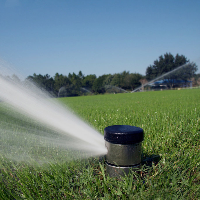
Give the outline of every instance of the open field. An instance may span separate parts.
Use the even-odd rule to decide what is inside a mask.
[[[65,153],[61,153],[58,159],[52,164],[32,165],[22,162],[18,162],[5,158],[3,154],[6,147],[0,133],[0,151],[1,155],[0,166],[0,199],[157,199],[200,199],[200,193],[200,89],[192,89],[190,90],[180,90],[121,94],[60,98],[59,101],[71,107],[71,109],[103,134],[104,128],[111,125],[121,124],[137,126],[143,128],[145,132],[145,137],[143,143],[143,156],[144,164],[139,173],[132,174],[119,180],[105,176],[105,169],[103,160],[98,158],[81,159],[64,162],[65,158]],[[12,128],[12,124],[18,124],[18,129],[15,125],[12,132],[23,131],[23,127],[30,126],[28,121],[15,120],[12,116],[17,114],[6,115],[7,111],[1,102],[0,112],[1,128],[0,126],[1,133],[4,129],[5,122]],[[40,128],[37,126],[32,128],[34,131]],[[38,152],[42,152],[41,148]]]

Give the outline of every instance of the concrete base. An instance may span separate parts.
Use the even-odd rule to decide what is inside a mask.
[[[111,177],[118,177],[128,175],[132,170],[136,170],[137,167],[137,169],[140,168],[141,164],[139,164],[132,166],[127,166],[129,167],[122,166],[124,167],[120,166],[110,165],[110,164],[106,162],[106,171],[107,175],[109,175]]]

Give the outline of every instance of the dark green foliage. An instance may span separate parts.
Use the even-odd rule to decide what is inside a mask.
[[[171,79],[171,80],[175,79],[182,80],[186,80],[184,81],[191,79],[194,75],[195,73],[198,69],[197,65],[194,63],[190,63],[185,56],[177,54],[175,57],[170,53],[163,54],[165,55],[163,57],[162,55],[158,58],[160,59],[155,60],[153,65],[150,65],[146,70],[146,79],[149,80],[153,80],[153,79],[158,77],[179,67],[185,65],[185,67],[181,68],[182,69],[175,71],[177,72],[171,74],[164,77],[164,79]]]
[[[68,77],[61,74],[56,73],[54,77],[55,83],[55,90],[58,94],[60,88],[64,86],[67,86],[71,84],[71,81]]]
[[[90,74],[92,75],[86,75],[88,76],[84,77],[82,86],[87,88],[90,89],[91,89],[94,83],[94,82],[96,79],[97,78],[95,74]]]
[[[105,88],[103,87],[103,83],[106,78],[108,75],[103,75],[101,76],[96,79],[95,80],[93,84],[92,89],[94,92],[94,93],[98,94],[99,93],[105,93]]]
[[[36,84],[39,88],[45,89],[47,92],[54,93],[55,91],[54,92],[55,86],[55,80],[47,74],[43,76],[44,75],[38,74],[40,75],[36,75],[34,72],[33,76],[29,76],[28,75],[27,80],[31,81]]]
[[[99,76],[97,79],[96,75],[92,74],[90,75],[84,76],[81,71],[77,74],[73,73],[73,74],[69,73],[68,76],[66,76],[62,74],[56,73],[54,77],[55,78],[50,77],[48,74],[43,76],[44,75],[39,74],[39,75],[34,74],[33,76],[28,76],[27,79],[33,82],[42,89],[44,89],[52,94],[52,93],[59,97],[66,97],[79,96],[87,94],[91,94],[91,92],[95,93],[96,94],[102,94],[106,92],[106,90],[105,86],[109,85],[111,86],[115,86],[121,88],[125,90],[132,90],[136,87],[140,86],[141,85],[139,80],[144,77],[143,76],[137,73],[131,73],[124,71],[124,72],[112,75],[110,74]],[[13,79],[18,80],[17,77],[13,77]],[[89,92],[84,92],[87,91]]]
[[[126,78],[127,87],[130,87],[127,89],[129,89],[133,90],[141,85],[140,80],[144,77],[140,74],[136,73],[132,74],[134,73],[131,74],[128,76]]]

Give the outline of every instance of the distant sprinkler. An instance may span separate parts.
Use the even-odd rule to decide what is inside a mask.
[[[104,129],[104,133],[105,145],[108,151],[106,157],[106,170],[107,174],[111,177],[117,177],[121,176],[128,175],[130,171],[135,169],[136,168],[140,167],[141,163],[141,144],[143,140],[144,136],[144,134],[143,129],[138,127],[126,125],[112,125],[114,126],[109,126]]]

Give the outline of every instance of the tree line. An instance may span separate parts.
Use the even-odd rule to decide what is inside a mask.
[[[132,91],[136,88],[146,84],[147,82],[152,80],[160,76],[164,79],[173,80],[182,80],[186,81],[191,80],[195,84],[200,83],[200,74],[196,74],[198,68],[196,64],[191,62],[183,55],[176,54],[174,57],[171,53],[166,53],[154,61],[153,65],[149,65],[146,69],[146,74],[144,75],[137,73],[131,73],[127,71],[124,71],[120,73],[110,74],[105,74],[98,77],[94,74],[87,75],[85,76],[80,70],[78,74],[70,73],[67,75],[56,73],[54,77],[52,77],[48,74],[44,75],[38,75],[34,73],[32,76],[29,76],[25,79],[37,84],[40,88],[44,89],[54,95],[59,97],[66,96],[78,96],[90,93],[99,94],[103,94],[109,91],[113,93],[121,89],[128,91]],[[17,76],[13,75],[12,79],[15,79],[15,81],[19,81]],[[176,72],[167,74],[172,71],[176,70]],[[169,87],[173,87],[173,81]],[[162,75],[169,74],[165,76]],[[178,70],[175,69],[181,68]]]
[[[118,90],[116,88],[130,91],[137,87],[141,86],[140,80],[144,78],[144,76],[138,73],[132,73],[125,71],[121,73],[111,74],[105,74],[101,76],[98,77],[94,74],[92,74],[85,76],[83,74],[80,70],[78,74],[72,73],[73,74],[70,73],[67,75],[56,73],[54,77],[50,77],[50,75],[33,74],[33,76],[28,76],[27,79],[28,80],[37,84],[40,88],[44,88],[47,91],[51,93],[60,97],[63,96],[77,96],[84,95],[86,91],[87,93],[102,94],[106,93],[107,88],[112,88],[108,86],[114,86],[116,87],[111,90],[114,92]]]

